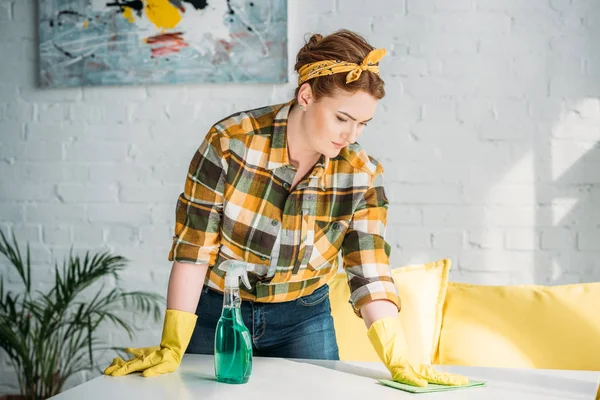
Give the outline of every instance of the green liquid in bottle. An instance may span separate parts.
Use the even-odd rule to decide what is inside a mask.
[[[235,307],[229,307],[225,306],[216,328],[214,349],[215,361],[215,372],[217,381],[222,382],[236,384],[241,384],[247,382],[251,373],[252,367],[252,344],[249,332],[243,322],[240,309]]]

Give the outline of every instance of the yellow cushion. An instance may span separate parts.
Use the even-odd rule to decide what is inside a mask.
[[[402,303],[399,317],[403,326],[408,345],[408,358],[415,363],[431,363],[433,353],[438,343],[442,309],[448,280],[448,274],[451,264],[450,260],[446,259],[426,264],[411,265],[393,269],[392,274],[395,284],[398,289]],[[349,302],[350,293],[345,273],[338,273],[330,283],[330,297],[332,313],[341,360],[370,361],[380,361],[367,337],[364,321],[355,315]]]
[[[600,282],[557,286],[522,285],[516,286],[495,286],[473,285],[450,282],[446,297],[438,352],[435,358],[436,363],[457,365],[557,369],[600,370]]]

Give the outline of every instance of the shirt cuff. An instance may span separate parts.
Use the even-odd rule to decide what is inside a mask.
[[[401,308],[401,304],[397,289],[393,281],[385,281],[377,281],[365,284],[352,292],[350,298],[350,302],[356,315],[361,318],[362,317],[360,309],[366,304],[375,300],[387,300],[392,302],[397,308],[399,312]]]
[[[182,241],[175,238],[172,245],[169,255],[169,261],[175,261],[185,263],[202,264],[206,263],[210,266],[214,265],[216,261],[219,246],[207,246],[205,247],[193,245]]]

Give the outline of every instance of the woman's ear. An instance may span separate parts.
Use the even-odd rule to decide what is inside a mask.
[[[309,83],[305,82],[300,88],[298,92],[297,100],[299,105],[305,107],[311,104],[312,103],[314,98],[313,95],[312,89]]]

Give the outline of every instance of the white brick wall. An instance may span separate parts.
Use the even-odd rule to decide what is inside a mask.
[[[289,0],[289,68],[306,32],[328,32],[343,27],[359,31],[375,44],[391,52],[381,63],[388,93],[360,142],[385,165],[390,209],[388,238],[393,247],[393,266],[451,256],[455,264],[451,279],[489,284],[538,283],[554,284],[600,280],[600,52],[600,0]],[[190,157],[211,124],[235,110],[288,100],[294,88],[294,74],[287,85],[212,85],[128,87],[93,87],[53,90],[36,89],[37,57],[34,0],[0,0],[0,226],[31,242],[37,277],[46,282],[53,258],[63,256],[72,244],[76,249],[110,249],[132,259],[127,284],[164,293],[170,265],[167,260],[176,198],[182,187]],[[14,390],[15,382],[0,359],[1,392]],[[142,334],[133,345],[149,345],[158,334]],[[130,344],[116,331],[106,331],[115,344]],[[148,332],[160,332],[158,324],[149,324]]]

